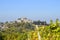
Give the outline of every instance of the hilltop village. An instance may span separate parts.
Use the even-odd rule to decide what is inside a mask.
[[[41,20],[35,21],[31,20],[25,17],[21,18],[16,19],[18,20],[8,22],[8,21],[4,23],[2,22],[0,22],[0,29],[10,28],[9,27],[9,26],[13,27],[11,25],[15,26],[16,25],[18,27],[17,25],[20,23],[27,23],[31,25],[32,24],[34,24],[40,26],[45,25],[43,26],[50,25],[46,23],[48,22],[44,21],[39,21]]]

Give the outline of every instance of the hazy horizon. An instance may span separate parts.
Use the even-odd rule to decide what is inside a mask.
[[[11,21],[12,20],[16,20],[17,18],[26,17],[32,20],[40,20],[45,21],[45,19],[48,23],[50,20],[50,19],[55,20],[57,18],[59,18],[60,20],[60,0],[0,0],[0,22]]]

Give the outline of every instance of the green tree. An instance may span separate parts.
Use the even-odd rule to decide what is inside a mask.
[[[59,27],[59,19],[57,17],[56,22],[56,26]]]

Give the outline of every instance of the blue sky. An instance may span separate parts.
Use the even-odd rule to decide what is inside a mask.
[[[0,21],[4,22],[5,21],[9,21],[14,20],[20,17],[25,17],[29,18],[33,20],[44,20],[49,21],[50,19],[55,20],[57,18],[59,18],[60,20],[60,0],[0,0]]]

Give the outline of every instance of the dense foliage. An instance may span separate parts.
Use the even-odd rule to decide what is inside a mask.
[[[56,22],[54,22],[51,20],[50,19],[50,24],[48,25],[38,25],[38,29],[36,28],[36,24],[31,23],[27,23],[21,22],[23,23],[17,23],[17,22],[10,24],[12,23],[5,22],[7,23],[3,24],[9,28],[0,29],[0,40],[39,40],[39,36],[41,37],[40,40],[60,40],[60,23],[58,19],[57,18]],[[39,33],[40,35],[38,35],[38,31]]]

